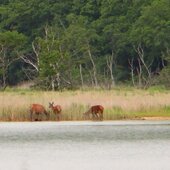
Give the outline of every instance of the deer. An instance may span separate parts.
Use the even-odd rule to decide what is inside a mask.
[[[49,117],[49,114],[46,110],[43,105],[37,104],[32,104],[30,107],[30,118],[32,122],[33,120],[33,116],[34,114],[38,116],[38,118],[34,120],[38,121],[39,119],[38,120],[39,116],[40,115],[45,114],[48,121]]]
[[[104,107],[100,105],[93,105],[95,106],[91,106],[90,109],[83,114],[85,118],[90,118],[90,114],[92,114],[92,119],[96,119],[94,118],[101,120],[103,120],[103,117]]]
[[[61,119],[61,113],[62,109],[60,105],[55,105],[54,107],[54,102],[49,102],[49,109],[50,107],[54,114],[55,112],[56,116],[56,117],[59,122]]]

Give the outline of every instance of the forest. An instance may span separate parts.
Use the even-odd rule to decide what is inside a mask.
[[[0,0],[0,89],[3,90],[9,86],[14,86],[23,82],[34,81],[34,88],[50,90],[72,89],[86,87],[100,87],[104,89],[110,89],[118,85],[128,85],[144,89],[148,88],[155,85],[170,88],[170,0],[28,0]]]

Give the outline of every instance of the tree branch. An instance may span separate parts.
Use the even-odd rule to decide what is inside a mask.
[[[24,56],[20,56],[21,59],[26,63],[30,65],[38,72],[39,72],[38,66],[35,64],[29,59],[27,58],[29,57]]]

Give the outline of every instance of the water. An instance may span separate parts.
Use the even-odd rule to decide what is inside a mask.
[[[112,122],[46,122],[24,123],[0,123],[0,170],[170,170],[170,121],[114,121]]]

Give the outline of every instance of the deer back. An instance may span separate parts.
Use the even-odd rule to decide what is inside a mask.
[[[31,112],[40,113],[46,113],[46,111],[44,107],[45,106],[43,106],[39,104],[32,104],[31,106],[31,110],[30,108]]]
[[[92,114],[93,112],[96,113],[100,112],[103,113],[104,109],[104,107],[100,105],[94,105],[96,106],[92,106],[91,109]]]
[[[62,110],[60,105],[54,105],[56,106],[52,106],[54,107],[52,108],[55,113],[61,113]]]

